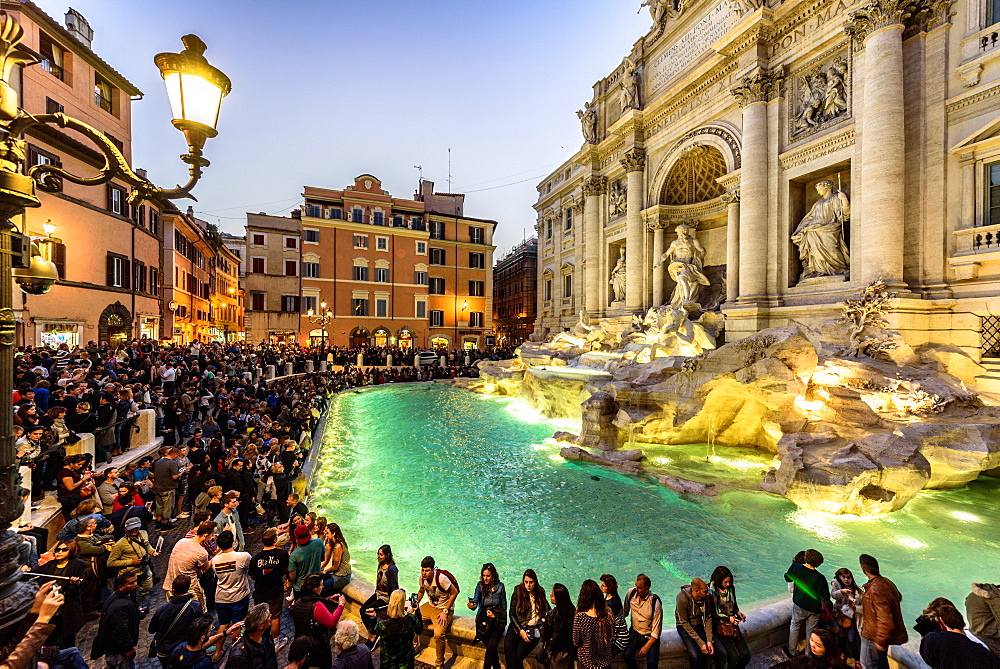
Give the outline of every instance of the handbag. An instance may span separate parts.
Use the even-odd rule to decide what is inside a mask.
[[[185,611],[195,599],[191,597],[178,612],[175,617],[167,628],[163,633],[163,636],[168,636]],[[159,634],[155,634],[151,640],[149,650],[147,654],[148,657],[157,657],[156,649],[159,644]]]
[[[719,636],[732,638],[737,636],[737,626],[731,623],[720,621],[717,625],[717,632]]]

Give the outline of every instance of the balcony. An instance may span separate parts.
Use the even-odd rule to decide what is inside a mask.
[[[99,91],[95,89],[95,104],[111,114],[112,112],[112,103],[110,99],[106,97]]]
[[[966,280],[978,278],[981,265],[988,262],[995,262],[1000,261],[1000,224],[991,225],[955,230],[955,253],[949,260],[949,264],[957,279]]]
[[[44,70],[48,72],[60,80],[65,82],[65,72],[63,68],[55,64],[51,59],[45,58],[39,62],[39,66]]]

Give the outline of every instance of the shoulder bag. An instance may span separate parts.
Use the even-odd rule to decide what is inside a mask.
[[[167,628],[163,633],[164,637],[168,636],[185,611],[195,599],[192,597],[183,605]],[[160,642],[159,640],[160,634],[155,634],[149,648],[148,657],[157,657],[156,649]]]

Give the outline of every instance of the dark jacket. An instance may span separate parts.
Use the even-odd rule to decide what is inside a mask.
[[[140,619],[138,606],[130,593],[115,592],[104,605],[100,619],[98,632],[92,647],[91,659],[97,659],[106,654],[110,655],[115,654],[120,655],[136,648],[139,640],[139,625]]]
[[[332,669],[373,669],[374,666],[372,661],[371,652],[367,645],[359,644],[342,651],[332,665]]]
[[[511,628],[518,632],[525,628],[528,622],[530,615],[530,596],[523,584],[519,584],[514,590],[511,598],[509,610],[510,624]],[[539,623],[543,620],[549,609],[549,604],[543,593],[542,598],[542,606],[538,613]],[[525,606],[527,613],[522,617],[518,612],[519,605]],[[524,597],[524,603],[520,601]]]
[[[273,641],[269,633],[265,632],[260,644],[256,643],[245,634],[232,648],[227,664],[227,669],[278,669],[277,659]]]
[[[180,596],[173,596],[156,610],[149,623],[149,630],[154,636],[154,650],[158,656],[169,656],[178,645],[186,641],[188,627],[195,620],[203,615],[202,606],[199,601],[192,601],[194,596],[190,593]],[[169,632],[166,632],[187,601],[191,602]]]
[[[922,639],[920,646],[920,655],[925,662],[935,669],[965,669],[969,668],[984,669],[997,669],[1000,665],[1000,661],[988,650],[983,646],[969,639],[965,634],[949,631],[940,630],[930,633]]]
[[[560,652],[565,652],[575,657],[575,647],[572,640],[574,610],[570,610],[567,615],[561,615],[557,608],[553,608],[546,614],[543,623],[541,640],[551,657]]]
[[[701,603],[697,602],[691,594],[691,585],[684,585],[680,590],[676,598],[675,619],[677,626],[684,629],[689,636],[697,642],[712,643],[713,637],[712,612],[713,608],[711,598],[707,596]]]
[[[909,639],[900,609],[901,595],[892,581],[883,576],[874,576],[864,587],[865,594],[862,600],[862,637],[886,648],[891,645],[902,645]]]
[[[819,571],[798,563],[792,563],[784,576],[785,581],[793,584],[793,604],[809,612],[819,614],[825,602],[829,607],[830,596],[828,581]]]
[[[498,581],[489,593],[484,594],[481,583],[477,583],[473,599],[476,609],[476,622],[490,621],[502,630],[507,623],[507,598],[504,584]],[[490,619],[487,615],[487,611],[492,611],[495,617]]]

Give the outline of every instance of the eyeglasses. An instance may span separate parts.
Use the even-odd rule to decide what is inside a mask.
[[[64,552],[68,552],[69,548],[65,546],[61,546],[63,547],[57,547],[53,549],[53,553]]]

